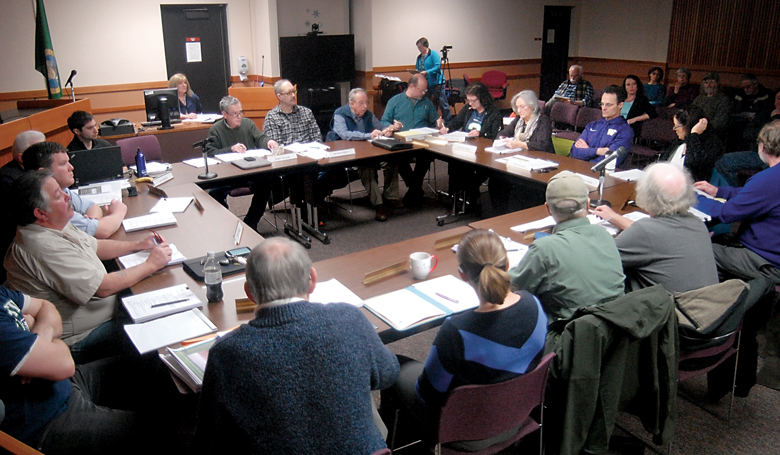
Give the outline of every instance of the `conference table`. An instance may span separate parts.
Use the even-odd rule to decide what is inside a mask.
[[[391,152],[361,141],[338,141],[329,143],[331,152],[353,147],[355,154],[317,159],[299,155],[294,159],[274,163],[270,166],[246,171],[227,163],[210,166],[210,170],[218,174],[217,178],[206,180],[197,179],[205,170],[182,163],[173,163],[173,179],[159,186],[170,197],[194,196],[204,206],[201,212],[193,203],[182,213],[176,213],[177,225],[156,229],[168,242],[175,244],[181,253],[189,259],[205,256],[208,251],[222,251],[241,246],[254,247],[264,238],[239,220],[228,210],[208,195],[206,189],[219,186],[247,184],[259,177],[295,174],[313,176],[322,171],[374,164],[389,159],[401,159],[425,149],[417,145],[412,149],[400,152]],[[438,257],[438,266],[427,278],[435,278],[450,274],[457,276],[457,258],[451,247],[456,244],[464,233],[476,228],[490,228],[502,235],[524,243],[530,243],[524,236],[510,230],[511,226],[546,217],[544,205],[416,238],[314,263],[320,283],[335,278],[363,300],[410,286],[416,282],[406,267],[398,268],[386,278],[365,284],[366,274],[407,261],[412,252],[427,252]],[[204,304],[203,313],[221,330],[227,330],[254,318],[250,307],[237,309],[236,300],[246,299],[244,273],[223,277],[224,298],[221,302]],[[180,264],[164,268],[130,288],[135,294],[184,283],[205,303],[205,285],[187,274]],[[467,154],[452,150],[453,146],[432,146],[427,149],[438,158],[467,162],[506,173],[506,164],[496,160],[503,156],[483,151],[492,141],[477,139],[477,153]],[[529,156],[557,161],[560,168],[546,173],[531,172],[518,174],[519,178],[544,186],[551,177],[562,170],[570,170],[592,178],[597,176],[589,170],[591,165],[571,158],[533,152],[523,152]],[[403,331],[393,329],[364,307],[363,312],[376,329],[381,339],[388,343],[439,325],[443,319],[434,320]],[[137,183],[138,196],[123,198],[129,209],[126,218],[144,215],[159,201],[159,197],[149,193],[148,184]],[[633,185],[611,177],[606,177],[604,198],[613,200],[616,207],[633,196]],[[145,231],[127,233],[121,228],[112,238],[120,240],[134,240],[149,234]],[[238,244],[233,238],[238,225],[244,230]],[[312,179],[305,179],[309,188],[306,193],[311,193]]]

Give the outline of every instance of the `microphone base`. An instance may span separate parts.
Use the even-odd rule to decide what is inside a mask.
[[[590,208],[594,208],[598,206],[606,206],[610,207],[613,205],[607,200],[600,199],[598,200],[591,200],[590,203]]]
[[[219,175],[216,173],[212,172],[209,172],[205,173],[198,175],[198,179],[204,180],[213,179],[217,177]]]

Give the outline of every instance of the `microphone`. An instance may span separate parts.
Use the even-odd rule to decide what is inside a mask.
[[[210,136],[200,141],[193,143],[192,147],[195,148],[202,148],[209,143],[213,142],[217,139],[213,136]]]
[[[608,164],[620,157],[624,156],[627,152],[626,148],[622,146],[610,154],[606,156],[603,160],[592,167],[591,170],[593,172],[600,172],[604,170]]]
[[[77,75],[77,71],[75,69],[73,70],[72,70],[69,77],[64,85],[65,86],[72,84],[72,79]]]
[[[261,78],[260,87],[264,87],[264,73],[263,75],[264,67],[264,55],[262,55],[261,58]]]

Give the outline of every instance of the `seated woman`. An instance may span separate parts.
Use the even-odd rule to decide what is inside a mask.
[[[421,433],[426,442],[435,440],[439,412],[450,392],[457,387],[469,384],[488,384],[502,382],[532,371],[542,357],[547,330],[547,319],[539,301],[526,291],[510,292],[510,279],[506,271],[509,265],[506,251],[497,233],[485,230],[474,230],[465,234],[458,245],[459,275],[475,289],[480,302],[479,307],[447,319],[439,330],[425,364],[404,357],[399,359],[402,365],[398,383],[381,393],[381,413],[386,424],[391,428],[396,408],[405,413],[403,419]],[[471,358],[469,352],[479,352],[480,356]]]
[[[621,114],[632,127],[634,131],[634,137],[639,138],[643,121],[658,117],[655,107],[651,105],[644,91],[644,86],[636,75],[629,75],[623,80],[623,85],[627,93],[627,97],[621,110]]]
[[[551,123],[548,117],[540,110],[538,98],[532,90],[524,90],[515,95],[510,102],[517,117],[497,134],[499,138],[506,138],[506,146],[513,148],[520,148],[533,151],[543,151],[551,153],[555,153],[552,141]]]
[[[722,153],[722,143],[716,135],[707,130],[708,121],[700,108],[691,105],[676,112],[673,119],[675,131],[678,138],[662,156],[661,160],[667,161],[689,170],[695,181],[709,180],[716,162]]]
[[[176,73],[170,79],[168,85],[169,88],[177,88],[178,92],[180,119],[193,119],[197,118],[197,114],[203,113],[199,97],[192,91],[187,78],[184,74]]]
[[[645,93],[650,103],[655,106],[659,105],[663,105],[665,99],[666,87],[662,82],[665,73],[661,67],[655,66],[648,71],[649,82],[644,84]]]
[[[496,138],[498,132],[502,125],[502,118],[499,110],[493,103],[493,99],[486,86],[480,83],[473,83],[468,86],[465,91],[466,102],[468,106],[463,108],[446,126],[441,128],[441,134],[445,134],[451,131],[466,131],[470,137],[483,137],[492,140]],[[486,170],[474,170],[472,166],[466,166],[453,162],[448,166],[449,180],[449,192],[456,198],[459,190],[466,190],[467,211],[474,211],[478,207],[480,191],[479,186],[488,178],[489,174]]]

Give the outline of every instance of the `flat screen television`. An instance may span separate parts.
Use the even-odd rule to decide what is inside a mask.
[[[148,122],[161,122],[161,127],[158,129],[172,129],[171,120],[176,119],[180,119],[180,115],[178,107],[178,95],[177,88],[172,88],[148,90],[144,90],[144,96],[145,108]]]
[[[281,77],[289,80],[294,84],[310,84],[340,82],[353,80],[355,76],[355,64],[354,35],[320,35],[318,36],[305,36],[279,37],[280,67]]]

